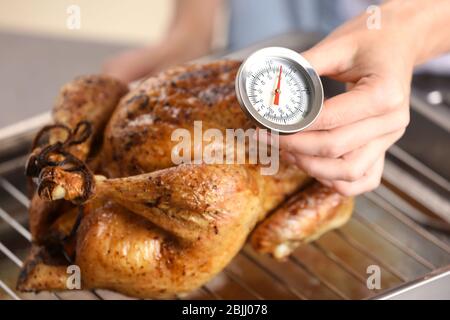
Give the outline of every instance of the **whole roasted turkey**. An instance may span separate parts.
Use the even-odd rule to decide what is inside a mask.
[[[33,238],[33,246],[18,280],[18,289],[24,291],[67,290],[68,265],[76,265],[80,268],[82,289],[100,288],[113,290],[132,296],[145,298],[172,297],[192,291],[202,285],[223,269],[238,252],[248,238],[255,250],[281,259],[287,256],[300,244],[314,239],[329,230],[345,223],[351,215],[354,200],[342,196],[314,181],[298,169],[281,164],[277,175],[261,175],[259,165],[243,164],[230,165],[185,164],[174,166],[171,160],[171,151],[177,142],[170,139],[174,129],[184,128],[192,131],[194,121],[203,120],[203,129],[252,128],[251,124],[241,110],[235,97],[234,80],[240,63],[236,61],[220,61],[206,64],[194,64],[173,68],[143,82],[130,92],[124,84],[105,76],[89,76],[77,78],[62,88],[53,110],[54,124],[43,128],[37,135],[27,165],[27,173],[37,185],[30,207],[30,227]]]

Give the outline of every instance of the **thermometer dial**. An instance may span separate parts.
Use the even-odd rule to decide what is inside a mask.
[[[284,134],[295,133],[309,126],[318,116],[322,107],[323,99],[323,89],[319,76],[302,56],[294,51],[284,48],[272,47],[259,50],[254,53],[245,60],[239,69],[236,80],[236,91],[239,102],[245,113],[260,126]]]

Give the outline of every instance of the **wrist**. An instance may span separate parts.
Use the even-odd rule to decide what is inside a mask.
[[[400,41],[406,41],[413,56],[413,64],[418,65],[436,56],[444,53],[450,50],[450,46],[448,26],[448,17],[450,17],[450,2],[447,0],[437,0],[433,1],[425,0],[417,0],[413,1],[405,0],[391,0],[385,6],[394,13],[395,18],[393,26],[395,28],[401,27],[403,36]]]
[[[420,62],[423,58],[426,45],[427,23],[424,18],[425,17],[419,13],[422,9],[417,5],[423,1],[392,0],[387,2],[382,6],[381,17],[381,28],[384,29],[386,24],[387,33],[393,37],[394,41],[403,44],[401,47],[405,49],[400,52],[408,64],[412,67]]]
[[[161,59],[175,63],[181,62],[194,59],[208,52],[210,48],[211,38],[209,35],[204,32],[197,30],[192,30],[188,28],[177,28],[171,31],[158,45],[159,50],[159,55]]]

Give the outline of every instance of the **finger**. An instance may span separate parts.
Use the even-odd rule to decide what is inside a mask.
[[[379,158],[371,169],[367,173],[363,178],[359,180],[354,182],[340,181],[331,181],[333,187],[336,191],[345,196],[355,196],[367,192],[371,191],[377,188],[380,184],[384,165],[384,155]]]
[[[306,132],[301,132],[293,135],[283,136],[279,136],[279,147],[294,154],[299,154],[329,158],[337,158],[368,143],[381,136],[405,128],[409,122],[409,110],[405,108],[405,110],[401,110],[381,116],[369,118],[346,126],[330,130]]]
[[[304,130],[306,131],[327,130],[337,128],[368,118],[380,115],[398,108],[405,104],[407,96],[403,94],[403,89],[399,88],[395,89],[391,87],[387,93],[383,88],[387,86],[372,78],[365,78],[365,80],[355,85],[351,90],[331,98],[325,101],[323,108],[319,116],[313,124]]]
[[[301,53],[302,56],[309,62],[319,75],[327,76],[339,73],[344,69],[348,68],[357,49],[352,41],[348,41],[340,40],[339,44],[332,40],[329,39],[325,39],[308,50]],[[331,55],[333,58],[329,59]]]
[[[318,181],[323,185],[329,187],[329,188],[333,188],[333,184],[332,181],[320,179],[315,179]]]
[[[372,89],[369,89],[369,92],[359,89],[354,88],[353,90],[340,94],[325,101],[321,112],[319,116],[312,125],[305,129],[305,131],[327,130],[339,127],[367,118],[381,114],[384,108],[380,108],[381,104],[376,104],[373,97]],[[379,108],[375,108],[376,105]]]
[[[291,158],[287,160],[292,162],[292,157],[297,162],[298,166],[311,176],[317,179],[330,180],[356,181],[362,178],[366,173],[389,147],[403,135],[404,130],[398,130],[398,131],[385,135],[373,141],[362,147],[347,154],[340,158],[324,158],[302,155],[300,154],[296,156],[291,155]]]
[[[279,155],[281,159],[290,164],[292,164],[297,165],[297,161],[295,157],[292,153],[282,150],[281,149]]]
[[[347,91],[349,91],[353,89],[354,87],[355,89],[356,83],[348,82],[345,84],[346,90]]]

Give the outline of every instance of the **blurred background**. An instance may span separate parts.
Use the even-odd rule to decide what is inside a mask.
[[[141,44],[159,40],[167,27],[173,7],[173,0],[162,1],[154,0],[130,0],[125,2],[118,0],[71,0],[19,0],[15,1],[0,0],[0,31],[5,32],[14,32],[31,35],[56,37],[74,40],[88,40],[116,44]],[[77,30],[67,29],[66,22],[68,15],[66,11],[69,6],[74,4],[78,5],[82,11],[82,27]]]
[[[167,28],[173,11],[174,0],[127,0],[126,2],[118,0],[79,0],[75,1],[65,0],[0,0],[0,94],[2,101],[0,123],[0,128],[50,109],[60,86],[77,75],[99,72],[102,64],[106,58],[114,55],[128,48],[151,44],[160,40]],[[66,11],[73,4],[80,6],[81,24],[80,29],[69,29],[66,24],[70,14]]]

